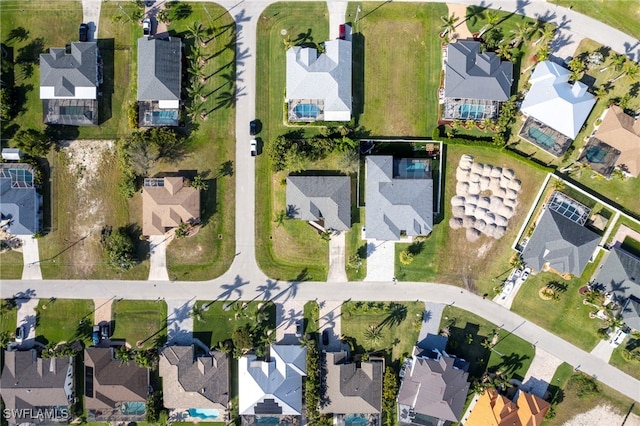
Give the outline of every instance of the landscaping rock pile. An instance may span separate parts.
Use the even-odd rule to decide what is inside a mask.
[[[455,229],[465,228],[467,241],[474,242],[483,234],[496,239],[502,238],[506,232],[509,219],[513,216],[517,201],[517,196],[522,184],[516,177],[513,170],[496,167],[487,164],[475,163],[473,157],[469,155],[462,155],[456,173],[456,195],[451,199],[452,209],[452,217],[449,222],[450,228]]]

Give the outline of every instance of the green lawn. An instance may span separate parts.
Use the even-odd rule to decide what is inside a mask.
[[[256,258],[262,270],[271,277],[286,280],[325,280],[328,270],[328,244],[305,222],[294,220],[286,220],[280,225],[273,222],[276,212],[285,208],[285,188],[281,183],[287,176],[283,173],[273,173],[266,155],[259,155],[256,164],[256,211],[261,212],[256,218]],[[263,147],[274,138],[291,130],[283,125],[283,96],[285,89],[286,66],[282,32],[286,31],[294,42],[317,42],[327,40],[329,32],[328,15],[325,3],[278,3],[270,6],[264,11],[258,24],[257,65],[257,110],[256,117],[263,123],[259,139]],[[317,165],[314,169],[332,169],[329,160]],[[317,133],[318,128],[311,127],[304,130],[307,137]]]
[[[343,336],[353,342],[354,353],[359,354],[375,352],[383,352],[386,356],[387,362],[393,363],[396,371],[404,358],[410,355],[417,339],[422,322],[422,316],[424,312],[424,304],[416,302],[395,302],[396,306],[400,305],[406,307],[406,314],[394,314],[393,310],[388,309],[390,304],[379,302],[349,302],[344,303],[341,308],[341,331]],[[378,327],[382,330],[381,337],[378,341],[367,339],[366,332],[370,326]],[[395,312],[403,312],[399,310]]]
[[[28,2],[20,1],[3,1],[0,17],[0,37],[6,45],[9,56],[14,61],[13,75],[3,75],[3,82],[15,88],[19,114],[11,121],[2,123],[3,138],[11,137],[18,129],[45,129],[42,120],[42,106],[39,96],[39,54],[46,52],[52,47],[62,47],[78,38],[78,25],[82,19],[82,4],[78,1],[58,1],[54,2],[37,0]],[[21,32],[26,29],[25,38],[11,36]],[[45,22],[42,16],[46,16]]]
[[[406,248],[409,244],[396,244],[396,253],[395,272],[398,279],[404,281],[432,281],[464,286],[480,294],[488,293],[505,278],[511,269],[509,261],[515,252],[509,247],[514,240],[533,202],[545,174],[519,159],[495,148],[478,146],[444,145],[444,184],[442,203],[445,218],[440,222],[435,222],[433,232],[423,241],[415,245],[412,249],[415,253],[414,260],[410,265],[402,265],[398,258],[400,252]],[[474,243],[466,241],[465,230],[451,230],[448,223],[451,216],[451,198],[455,195],[456,180],[455,171],[462,154],[471,154],[477,162],[514,170],[517,179],[521,180],[522,188],[518,196],[518,203],[514,215],[509,221],[506,235],[498,241],[484,236]],[[456,262],[451,261],[447,253],[456,253]]]
[[[4,309],[0,310],[0,333],[4,333],[6,332],[10,333],[14,333],[17,325],[17,306],[15,306],[10,309]]]
[[[210,347],[214,347],[220,342],[231,339],[234,330],[243,326],[255,324],[255,315],[262,306],[268,314],[268,321],[271,328],[275,328],[276,313],[274,303],[268,302],[196,301],[196,306],[204,309],[201,320],[194,319],[194,337],[199,339],[206,345]]]
[[[581,278],[575,278],[571,280],[563,280],[560,276],[547,272],[542,272],[531,276],[520,289],[513,303],[512,310],[522,316],[586,351],[591,351],[600,339],[597,335],[597,330],[601,325],[599,320],[589,318],[589,312],[596,310],[591,306],[583,304],[583,298],[579,295],[578,290],[581,286],[586,285],[601,260],[602,254],[592,263],[588,264]],[[556,301],[551,300],[547,301],[540,298],[538,294],[540,289],[551,281],[560,281],[568,286],[566,292],[560,294],[560,300]]]
[[[636,38],[640,38],[640,30],[637,24],[640,20],[640,4],[632,0],[550,0],[551,3],[555,3],[562,6],[569,7],[578,12],[591,17],[632,36]]]
[[[571,376],[575,373],[570,364],[563,363],[557,369],[552,379],[548,390],[552,394],[551,401],[557,403],[555,410],[556,414],[554,418],[545,420],[544,424],[551,426],[562,425],[575,416],[585,412],[599,405],[607,405],[623,416],[630,412],[640,416],[640,409],[637,404],[631,399],[620,394],[616,391],[603,384],[598,382],[599,391],[596,395],[592,395],[582,398],[578,398],[573,388],[566,386]]]
[[[78,339],[84,340],[85,344],[91,344],[91,335],[83,336],[79,328],[79,324],[81,320],[86,318],[91,325],[93,325],[94,305],[92,300],[48,299],[41,299],[36,309],[36,339],[41,343],[46,344],[52,342],[70,342]]]
[[[388,2],[349,3],[346,20],[354,22],[358,13],[358,21],[353,27],[354,67],[354,105],[356,113],[361,113],[358,122],[369,130],[373,135],[386,136],[430,136],[437,124],[438,110],[437,95],[441,71],[441,41],[438,37],[441,16],[448,14],[445,4],[400,4]]]
[[[204,225],[195,236],[171,242],[167,249],[167,264],[170,277],[182,280],[205,280],[215,278],[225,272],[232,263],[235,253],[235,105],[233,96],[235,73],[235,26],[232,18],[223,7],[212,3],[189,3],[192,13],[183,20],[174,19],[169,28],[170,33],[184,38],[186,56],[190,54],[194,40],[187,38],[188,28],[197,22],[212,33],[205,36],[206,46],[199,46],[206,61],[204,68],[207,78],[203,92],[206,97],[204,104],[207,115],[205,120],[198,118],[195,123],[189,123],[187,127],[190,132],[188,154],[181,160],[171,163],[164,162],[155,167],[154,172],[165,172],[188,170],[204,174],[209,189],[201,193],[201,220]],[[244,90],[241,82],[237,88],[240,96]]]
[[[318,332],[319,324],[319,308],[318,303],[314,301],[311,301],[304,304],[304,315],[305,325],[304,334],[314,334]]]
[[[480,378],[486,371],[493,372],[500,371],[504,377],[511,378],[523,379],[535,355],[535,348],[526,341],[474,314],[452,306],[446,306],[443,312],[440,325],[441,329],[448,328],[450,334],[447,346],[447,352],[463,358],[471,363],[469,371],[471,377]],[[491,340],[495,332],[499,333],[495,344],[491,350],[482,346],[483,341],[487,339]]]
[[[10,250],[0,253],[0,279],[20,279],[22,275],[23,267],[24,263],[23,260],[23,256],[21,252]]]
[[[640,380],[640,361],[636,360],[628,361],[624,360],[621,354],[624,349],[633,350],[640,344],[640,340],[632,337],[627,337],[623,343],[614,350],[610,359],[609,363],[613,366],[630,375]]]
[[[157,301],[121,300],[113,301],[112,310],[112,319],[113,325],[112,336],[112,340],[124,340],[133,347],[136,347],[139,342],[145,348],[158,347],[165,343],[167,331],[167,305],[163,300]]]

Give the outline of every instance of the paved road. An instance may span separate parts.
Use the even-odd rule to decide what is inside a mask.
[[[131,299],[144,299],[162,297],[173,300],[193,298],[205,299],[260,298],[265,296],[264,288],[282,287],[282,291],[270,299],[281,303],[289,298],[301,302],[318,299],[337,302],[348,299],[357,300],[420,300],[454,305],[473,312],[521,337],[558,358],[566,361],[633,399],[640,400],[640,382],[616,369],[594,356],[574,346],[508,310],[456,287],[432,283],[398,283],[394,286],[391,282],[326,282],[278,283],[267,278],[257,266],[254,255],[255,245],[255,162],[248,152],[248,122],[255,117],[256,45],[256,24],[261,13],[272,1],[224,1],[218,2],[228,9],[236,21],[238,32],[237,55],[237,72],[243,77],[238,82],[236,112],[236,256],[230,269],[220,278],[207,282],[111,281],[13,280],[3,281],[0,291],[1,297],[64,298],[110,298],[114,296]],[[564,26],[560,34],[570,31],[593,39],[636,60],[640,54],[640,41],[570,10],[534,0],[527,1],[487,1],[485,5],[547,20]],[[454,3],[475,4],[473,0],[453,0]],[[566,35],[564,40],[556,40],[557,46],[567,42]]]

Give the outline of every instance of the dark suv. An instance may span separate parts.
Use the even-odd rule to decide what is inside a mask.
[[[79,41],[82,42],[87,42],[88,40],[88,31],[89,29],[87,24],[85,23],[81,23],[79,29]]]
[[[257,120],[254,120],[250,121],[250,134],[251,136],[256,135],[258,130],[257,127]]]

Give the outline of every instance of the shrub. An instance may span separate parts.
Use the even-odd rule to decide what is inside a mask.
[[[47,155],[52,145],[53,141],[46,135],[42,132],[32,129],[28,129],[26,130],[21,130],[16,133],[14,137],[14,142],[16,146],[24,152],[30,155],[43,157]]]
[[[156,423],[165,409],[163,406],[163,397],[162,390],[158,390],[150,394],[146,402],[146,412],[145,416],[147,422],[152,423]]]
[[[412,263],[414,259],[414,255],[408,249],[404,249],[406,250],[401,251],[399,257],[400,262],[404,265],[408,265]]]
[[[107,263],[114,268],[121,270],[127,270],[133,267],[135,263],[134,244],[130,236],[124,228],[119,228],[117,231],[112,233],[105,241],[105,249],[107,256]]]
[[[595,394],[599,393],[600,389],[596,381],[591,377],[583,373],[578,373],[572,375],[569,379],[568,383],[569,389],[574,390],[578,398],[582,399]]]
[[[383,396],[382,400],[383,416],[383,423],[388,426],[391,426],[395,424],[396,402],[396,395],[398,391],[398,382],[397,377],[392,367],[386,366],[383,382]]]
[[[0,121],[6,121],[10,120],[13,116],[14,110],[14,98],[12,94],[12,90],[4,87],[0,89]]]
[[[131,129],[137,129],[139,125],[139,111],[137,102],[130,102],[128,108],[128,122]]]

